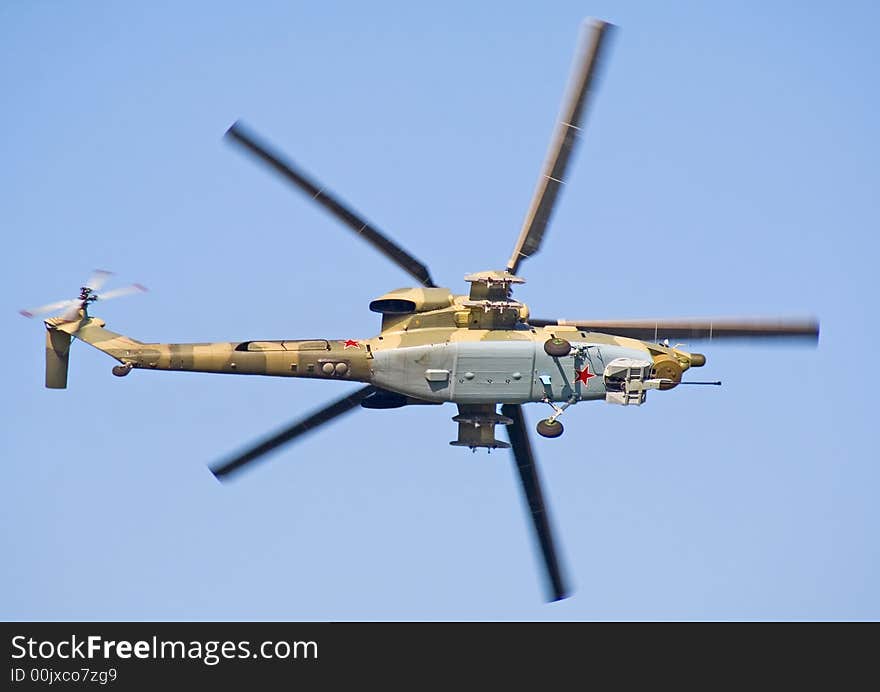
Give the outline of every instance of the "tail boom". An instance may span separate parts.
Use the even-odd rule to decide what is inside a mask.
[[[129,368],[124,373],[131,369],[142,369],[334,379],[368,382],[370,377],[369,352],[365,344],[350,340],[344,341],[324,340],[223,342],[178,344],[144,343],[106,329],[104,321],[94,317],[85,317],[80,322],[46,321],[48,331],[47,342],[51,339],[63,340],[72,336],[105,353]],[[47,386],[49,381],[49,353],[47,344]]]

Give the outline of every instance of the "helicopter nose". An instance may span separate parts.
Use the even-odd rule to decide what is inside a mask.
[[[690,363],[691,367],[701,367],[705,365],[706,361],[705,355],[698,353],[692,353],[690,356]]]

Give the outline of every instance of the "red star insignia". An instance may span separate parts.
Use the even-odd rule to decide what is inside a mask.
[[[348,339],[343,341],[344,349],[353,348],[360,348],[359,342],[355,340]]]
[[[589,366],[587,363],[582,371],[576,371],[576,381],[582,383],[586,386],[588,386],[588,382],[590,378],[597,376],[589,372]]]

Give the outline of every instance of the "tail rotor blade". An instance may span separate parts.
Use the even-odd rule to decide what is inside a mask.
[[[80,312],[83,308],[83,304],[82,301],[77,301],[77,304],[71,307],[60,315],[61,319],[68,321],[74,321],[80,319]]]
[[[20,314],[26,317],[31,318],[35,316],[59,311],[66,308],[75,306],[79,307],[82,302],[78,299],[70,299],[52,303],[38,307],[28,309],[24,310],[20,310]]]
[[[97,292],[114,273],[106,270],[95,270],[84,285],[86,287],[90,288],[93,292]]]
[[[148,289],[140,284],[133,284],[131,285],[96,294],[95,298],[101,301],[138,293],[146,292]]]
[[[549,600],[556,601],[566,598],[569,594],[560,568],[551,525],[541,487],[540,479],[525,424],[522,406],[518,404],[504,404],[501,410],[502,415],[512,419],[513,423],[507,426],[508,434],[521,485],[530,513],[537,541],[541,551],[546,572]]]
[[[286,444],[307,433],[313,431],[355,408],[368,396],[374,393],[375,389],[372,385],[368,385],[340,399],[281,430],[239,454],[212,468],[212,472],[218,479],[223,480],[229,475],[239,470],[244,466],[259,459],[282,445]]]

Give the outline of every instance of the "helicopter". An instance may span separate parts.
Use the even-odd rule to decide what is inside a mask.
[[[579,139],[614,25],[595,19],[585,23],[568,88],[541,173],[519,235],[504,268],[470,273],[463,278],[470,286],[467,295],[436,285],[426,266],[239,121],[230,126],[225,137],[301,191],[415,280],[416,286],[395,289],[369,302],[369,309],[381,316],[380,332],[375,336],[353,339],[253,340],[238,342],[165,344],[142,342],[106,329],[105,321],[88,313],[93,303],[146,290],[140,283],[101,293],[111,273],[100,269],[85,282],[76,298],[21,311],[26,317],[63,311],[60,316],[46,318],[46,388],[66,389],[72,339],[83,341],[118,361],[111,371],[121,378],[136,370],[162,370],[336,380],[358,383],[362,386],[212,467],[212,473],[223,481],[274,451],[358,408],[392,409],[406,406],[456,404],[457,437],[449,444],[476,450],[510,449],[542,559],[548,601],[558,601],[571,595],[562,570],[523,409],[528,402],[548,407],[549,414],[537,423],[537,434],[552,440],[565,432],[561,419],[569,408],[584,401],[602,401],[619,406],[642,406],[651,391],[667,391],[682,385],[721,385],[716,381],[686,381],[683,373],[706,364],[706,356],[671,345],[669,340],[798,339],[817,344],[820,327],[816,319],[734,319],[564,320],[532,317],[527,305],[514,299],[514,287],[523,283],[521,264],[540,250]],[[495,438],[499,425],[508,439]]]

